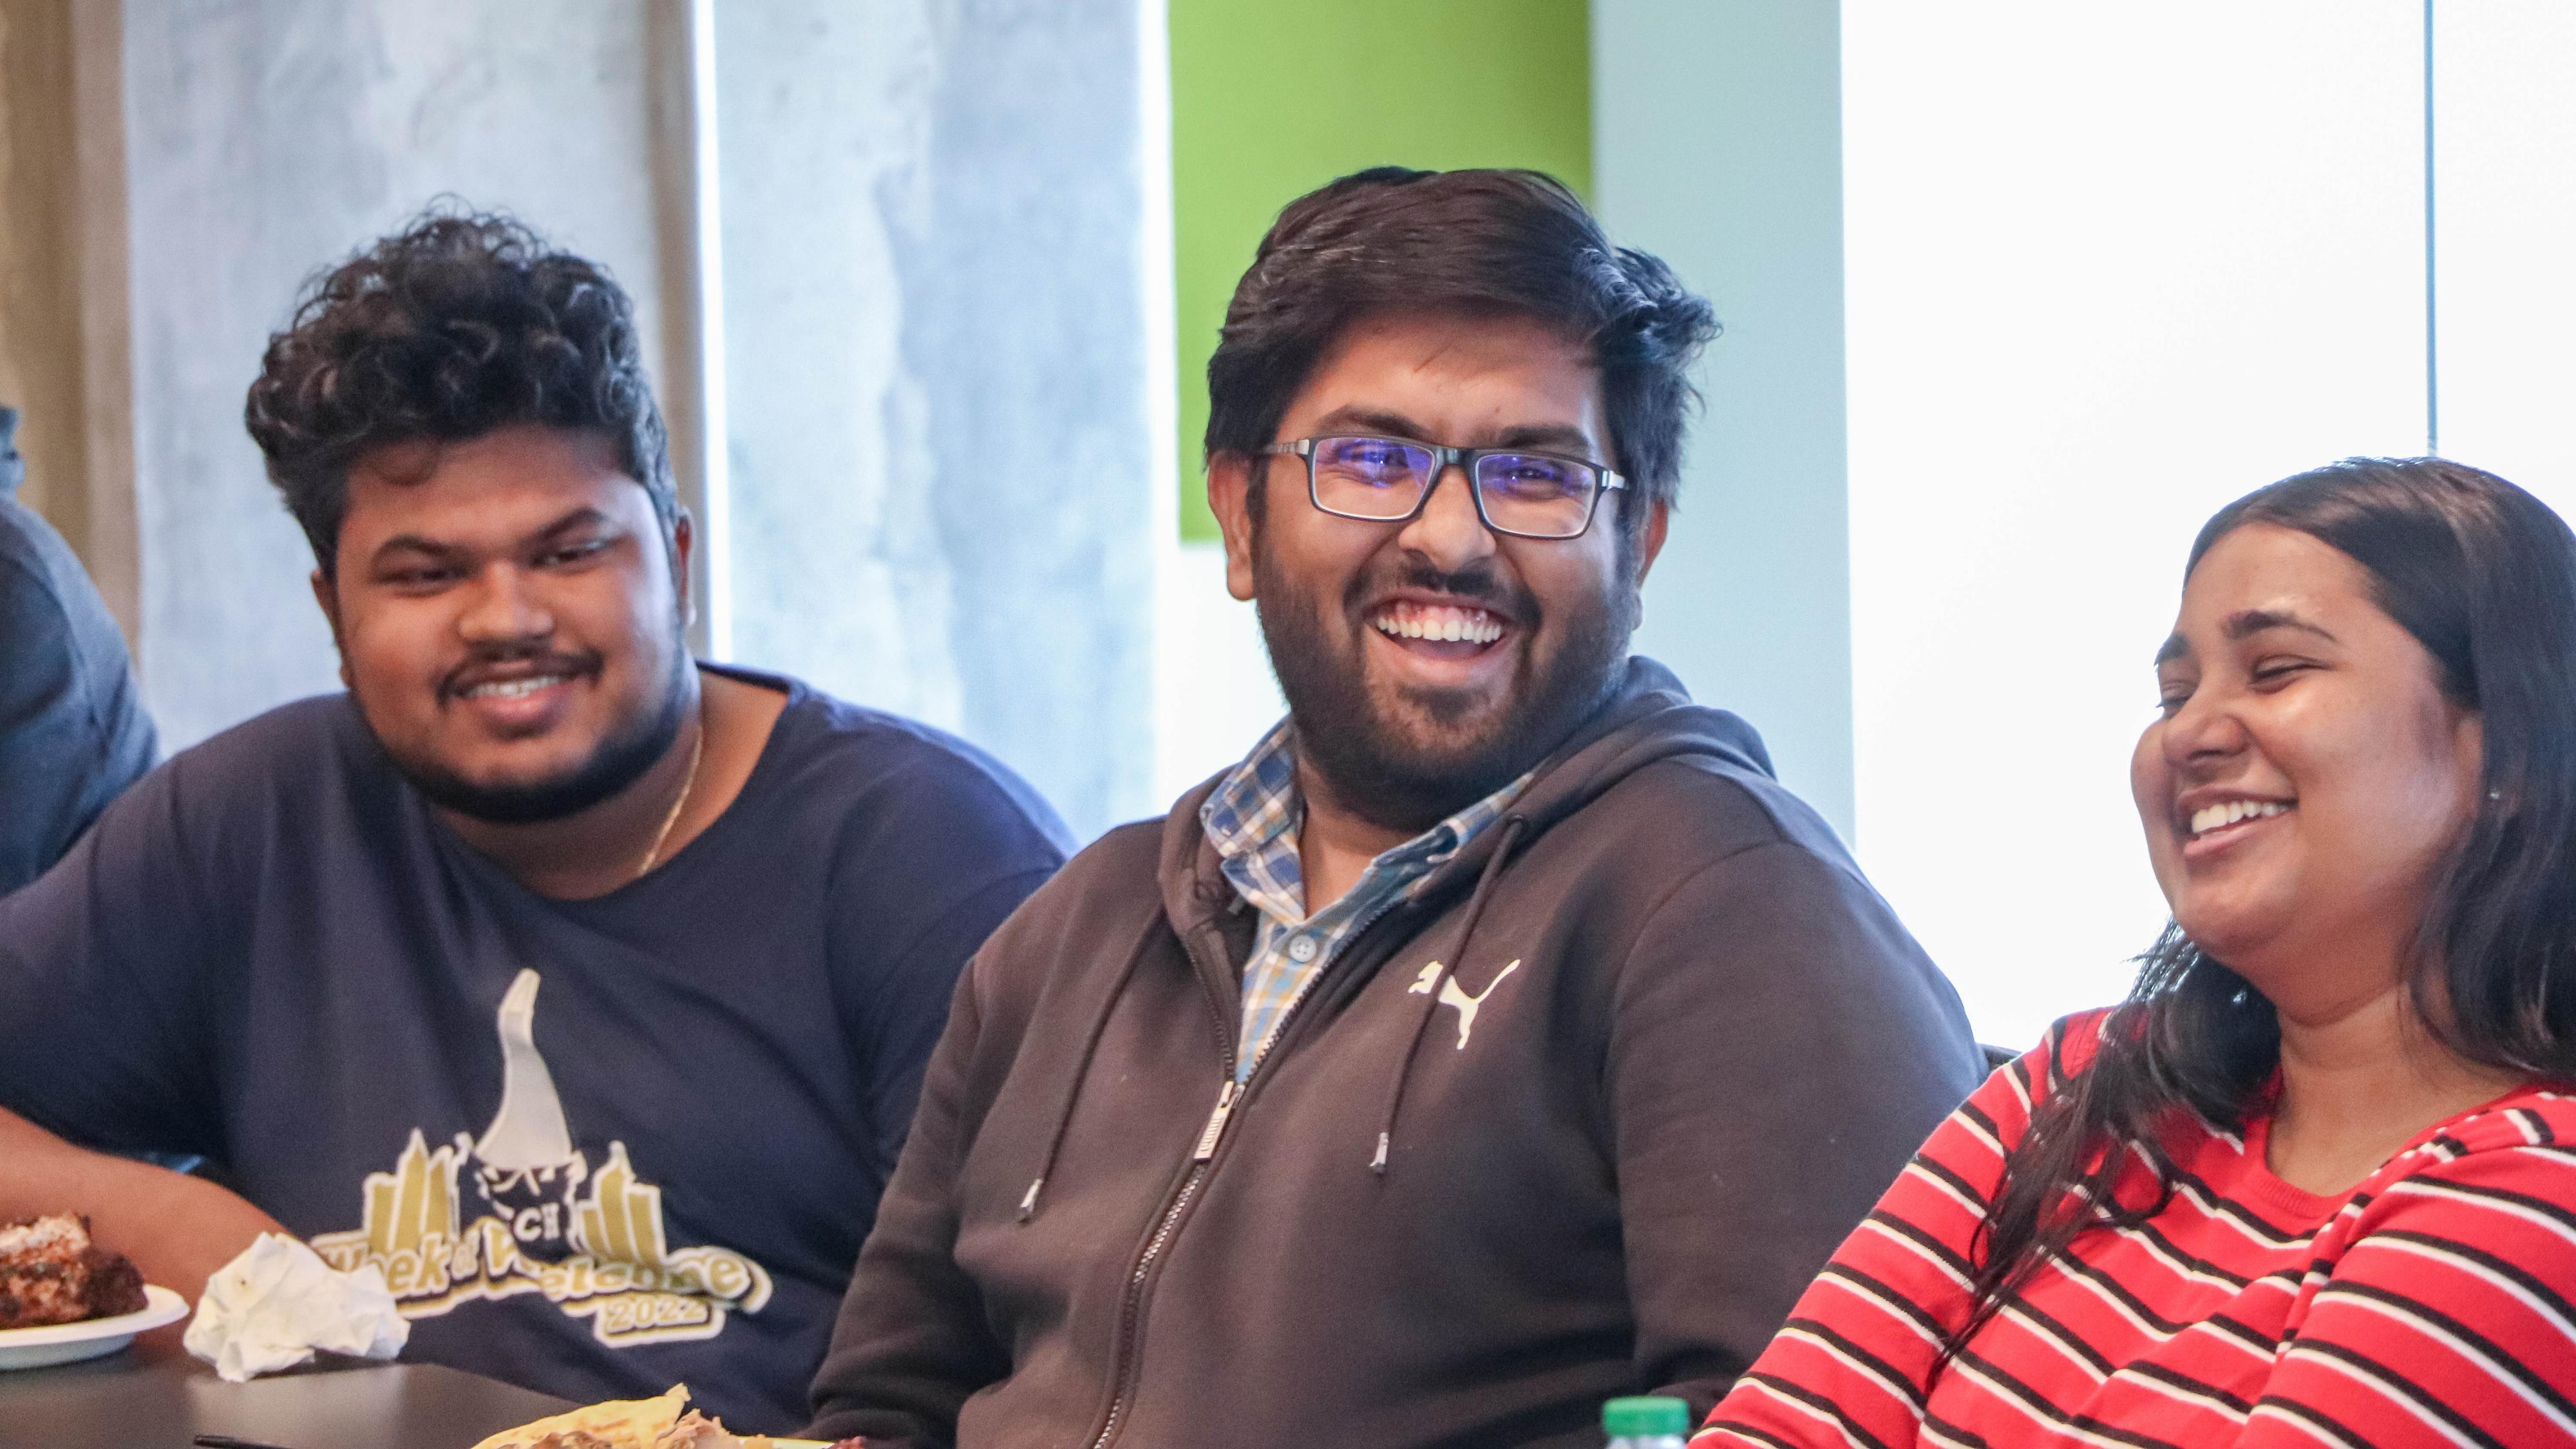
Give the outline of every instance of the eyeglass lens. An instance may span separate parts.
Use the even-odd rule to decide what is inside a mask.
[[[1431,484],[1439,456],[1429,448],[1400,440],[1372,437],[1318,438],[1311,453],[1316,502],[1327,511],[1363,519],[1395,519],[1412,513]],[[1499,531],[1536,537],[1569,537],[1581,534],[1588,520],[1599,481],[1598,471],[1573,461],[1535,454],[1489,453],[1475,459],[1474,478],[1488,521]]]

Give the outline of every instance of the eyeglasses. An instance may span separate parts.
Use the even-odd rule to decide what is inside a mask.
[[[1421,512],[1437,482],[1452,465],[1463,469],[1473,484],[1470,491],[1479,519],[1495,533],[1539,539],[1567,540],[1584,534],[1603,493],[1627,486],[1620,474],[1584,460],[1521,450],[1454,448],[1378,436],[1327,436],[1276,444],[1257,450],[1264,455],[1294,455],[1306,461],[1311,501],[1318,510],[1348,519],[1389,522],[1410,520]]]

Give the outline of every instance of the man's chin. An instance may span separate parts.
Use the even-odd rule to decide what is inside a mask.
[[[1391,765],[1410,773],[1449,778],[1476,772],[1479,762],[1489,760],[1500,750],[1510,722],[1486,701],[1459,701],[1446,711],[1424,702],[1408,701],[1408,707],[1380,711],[1370,732]]]
[[[1300,750],[1331,779],[1342,807],[1388,828],[1420,831],[1494,793],[1536,762],[1518,758],[1508,721],[1494,712],[1469,709],[1453,724],[1427,711],[1381,712],[1341,737],[1319,747],[1311,738],[1301,740]]]
[[[1368,696],[1379,734],[1428,750],[1454,748],[1462,736],[1486,743],[1508,729],[1516,697],[1524,692],[1533,670],[1523,660],[1505,679],[1475,685],[1437,686],[1389,678],[1386,672],[1370,671]]]
[[[593,739],[582,726],[565,724],[545,732],[559,737],[547,749],[525,739],[495,750],[488,739],[467,738],[472,765],[414,738],[398,746],[378,730],[364,694],[358,692],[358,715],[398,773],[432,803],[456,815],[495,825],[539,824],[573,816],[616,795],[640,779],[679,739],[685,710],[696,702],[687,687],[686,654],[675,649],[676,664],[661,695]]]
[[[640,778],[669,746],[673,730],[656,728],[601,740],[579,750],[548,749],[540,752],[523,743],[514,750],[489,752],[469,763],[430,751],[386,749],[396,770],[431,803],[455,815],[496,826],[541,824],[572,817],[620,793]]]
[[[544,824],[578,814],[622,790],[633,778],[591,768],[576,768],[535,775],[469,778],[438,763],[397,760],[397,766],[409,782],[434,804],[455,814],[492,825]]]

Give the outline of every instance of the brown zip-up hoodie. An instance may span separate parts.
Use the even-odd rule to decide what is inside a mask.
[[[1241,965],[1253,930],[1196,818],[1210,781],[1165,819],[1116,829],[1080,855],[1003,925],[969,966],[815,1387],[817,1436],[964,1449],[1597,1445],[1600,1400],[1639,1391],[1682,1394],[1702,1415],[1767,1341],[1807,1282],[1983,1069],[1956,997],[1820,819],[1775,782],[1755,733],[1735,716],[1694,706],[1661,666],[1635,658],[1611,703],[1549,762],[1510,812],[1350,943],[1303,999],[1242,1091],[1230,1092]]]

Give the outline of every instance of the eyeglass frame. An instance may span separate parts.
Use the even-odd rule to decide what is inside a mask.
[[[1627,479],[1614,469],[1569,455],[1525,448],[1458,448],[1384,434],[1332,433],[1276,443],[1253,450],[1256,456],[1297,456],[1307,464],[1310,504],[1325,515],[1363,522],[1408,523],[1419,517],[1453,465],[1463,473],[1476,515],[1485,528],[1498,535],[1553,542],[1577,540],[1587,533],[1606,494],[1627,489]],[[1599,477],[1581,526],[1569,534],[1534,534],[1503,527],[1491,519],[1475,474],[1475,464],[1486,456],[1533,457],[1593,470]],[[1414,505],[1402,515],[1380,516],[1345,513],[1322,504],[1314,459],[1317,443],[1335,439],[1381,441],[1422,449],[1434,455],[1429,481]]]

